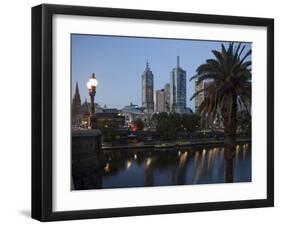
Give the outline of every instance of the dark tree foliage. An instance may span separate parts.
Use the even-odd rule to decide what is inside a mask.
[[[186,133],[193,132],[200,128],[200,117],[194,114],[191,115],[187,114],[182,114],[168,113],[164,112],[162,113],[154,114],[151,121],[155,121],[156,129],[159,134],[161,139],[164,140],[172,140],[176,139],[177,136],[177,132],[182,132]]]
[[[228,172],[232,172],[226,175],[226,182],[232,182],[233,178],[232,167],[236,140],[237,126],[237,116],[238,108],[242,109],[245,108],[246,110],[251,102],[251,60],[249,60],[251,53],[251,49],[244,54],[245,45],[230,43],[227,49],[223,43],[220,51],[213,50],[214,58],[206,60],[206,62],[197,68],[197,73],[190,80],[196,79],[198,83],[206,81],[208,85],[194,94],[191,99],[202,92],[204,92],[204,99],[202,103],[199,107],[199,112],[203,120],[208,123],[212,123],[217,117],[222,117],[224,129],[226,146],[225,157],[227,161],[226,167],[229,168]]]

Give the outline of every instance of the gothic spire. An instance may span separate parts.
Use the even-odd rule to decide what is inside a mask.
[[[80,121],[81,109],[82,111],[81,104],[81,100],[79,91],[78,82],[76,82],[75,92],[73,97],[72,104],[72,121],[73,125],[79,125]]]
[[[80,91],[79,93],[78,81],[76,81],[75,94],[74,92],[73,102],[80,103],[81,105]]]
[[[76,81],[76,83],[75,94],[80,96],[78,84],[78,81]]]

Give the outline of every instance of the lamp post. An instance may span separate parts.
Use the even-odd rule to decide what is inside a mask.
[[[98,84],[98,82],[96,78],[94,73],[92,73],[92,76],[87,83],[87,87],[89,92],[90,100],[90,114],[88,120],[88,124],[90,129],[94,129],[95,128],[94,121],[95,106],[94,99],[96,92],[96,88]]]

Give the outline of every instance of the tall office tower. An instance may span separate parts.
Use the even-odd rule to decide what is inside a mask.
[[[203,101],[205,97],[205,94],[203,90],[202,92],[201,92],[195,96],[195,113],[198,114],[199,114],[199,110],[198,112],[199,107]],[[208,80],[209,81],[201,81],[200,83],[197,81],[195,81],[195,92],[197,92],[203,89],[206,89],[212,81]]]
[[[203,101],[204,99],[204,92],[202,92],[198,94],[195,97],[195,113],[198,114],[200,113],[198,111],[199,107]],[[200,82],[200,83],[197,81],[195,81],[195,93],[203,89],[204,85],[204,82]]]
[[[170,74],[170,110],[171,112],[180,113],[184,113],[186,110],[186,71],[181,68],[180,65],[180,59],[178,55],[177,57],[177,67],[173,68]]]
[[[165,98],[166,110],[164,111],[169,112],[170,110],[170,83],[167,83],[164,88],[165,92]]]
[[[145,109],[144,111],[147,113],[153,113],[154,111],[154,105],[153,94],[154,90],[153,85],[153,74],[151,70],[150,69],[149,64],[147,61],[145,70],[142,75],[142,107],[146,108]]]
[[[160,89],[155,92],[155,111],[158,112],[166,112],[166,98],[165,91],[164,89]]]

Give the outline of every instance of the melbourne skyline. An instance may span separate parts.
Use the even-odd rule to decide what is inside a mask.
[[[83,103],[85,99],[89,100],[88,90],[86,84],[92,73],[95,73],[98,81],[97,93],[94,101],[102,106],[106,104],[107,108],[116,108],[120,109],[131,103],[141,106],[141,76],[145,68],[147,60],[154,75],[154,91],[164,88],[164,85],[170,81],[170,72],[176,65],[177,56],[180,56],[180,66],[187,72],[187,93],[187,107],[194,109],[194,101],[190,101],[190,97],[193,95],[195,88],[195,83],[189,80],[196,72],[197,67],[201,64],[205,63],[206,59],[213,58],[212,50],[221,50],[221,44],[226,42],[213,41],[185,40],[131,37],[86,35],[74,34],[71,35],[72,66],[72,96],[73,96],[76,82],[78,82],[81,99]],[[247,42],[246,49],[251,48],[251,44]]]

